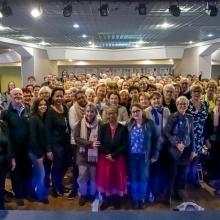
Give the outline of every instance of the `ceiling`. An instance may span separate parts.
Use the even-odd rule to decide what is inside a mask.
[[[8,5],[13,9],[13,16],[3,17],[0,21],[1,25],[8,28],[4,30],[0,30],[0,36],[16,40],[37,44],[43,41],[50,44],[46,46],[75,47],[89,47],[93,44],[100,48],[113,49],[148,46],[172,46],[180,45],[184,46],[189,44],[189,41],[198,42],[215,39],[220,37],[220,11],[218,16],[214,17],[209,16],[204,12],[205,5],[205,1],[194,0],[184,1],[179,0],[182,11],[180,17],[175,17],[170,14],[168,9],[171,2],[177,1],[159,1],[155,0],[149,1],[132,1],[118,0],[106,1],[102,0],[102,3],[108,3],[110,10],[109,16],[105,17],[101,17],[99,13],[100,1],[73,1],[73,11],[71,17],[63,17],[62,12],[64,4],[67,0],[40,0],[43,11],[42,17],[36,19],[30,16],[30,10],[32,6],[33,0],[8,0]],[[147,15],[139,15],[136,9],[139,3],[146,2],[147,10]],[[164,29],[159,26],[165,22],[171,25],[169,28]],[[81,26],[77,29],[72,28],[75,23]],[[25,39],[24,36],[31,36],[31,39]],[[86,33],[87,39],[81,36]],[[209,37],[208,34],[214,35]]]

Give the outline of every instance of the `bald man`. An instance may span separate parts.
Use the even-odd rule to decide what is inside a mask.
[[[29,189],[28,185],[30,177],[31,171],[31,164],[29,160],[28,153],[28,140],[29,134],[28,136],[29,127],[28,123],[29,117],[29,113],[28,109],[24,106],[23,101],[23,91],[19,88],[14,88],[10,93],[11,98],[11,102],[7,110],[2,112],[2,119],[8,123],[9,131],[10,135],[9,137],[12,145],[12,149],[15,157],[16,164],[16,168],[12,171],[11,175],[12,187],[15,194],[17,205],[21,206],[24,205],[24,198],[29,195]]]

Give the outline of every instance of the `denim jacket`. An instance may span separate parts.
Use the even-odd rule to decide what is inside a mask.
[[[159,152],[160,140],[159,133],[153,120],[149,119],[144,119],[142,123],[142,124],[144,131],[144,144],[145,148],[146,158],[148,161],[153,158],[157,160],[159,156]],[[135,120],[131,120],[128,124],[129,140],[129,150],[130,148],[130,134],[132,130],[136,124]],[[129,154],[131,154],[130,151]]]

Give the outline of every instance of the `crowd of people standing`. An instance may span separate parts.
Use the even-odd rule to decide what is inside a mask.
[[[0,109],[1,114],[0,127],[0,209],[4,209],[5,179],[8,172],[11,180],[13,192],[18,206],[24,206],[24,199],[33,200],[47,204],[49,193],[54,197],[63,196],[66,192],[63,179],[70,166],[73,174],[72,189],[67,197],[72,198],[79,196],[79,205],[83,206],[88,202],[93,202],[99,193],[103,197],[101,211],[111,206],[117,209],[121,207],[125,197],[130,199],[132,209],[143,209],[151,194],[154,202],[162,202],[170,207],[172,199],[182,200],[187,192],[185,188],[187,183],[197,184],[199,180],[197,173],[191,171],[199,165],[206,170],[207,181],[219,180],[220,154],[219,146],[220,140],[220,80],[203,79],[190,75],[184,77],[169,75],[161,77],[156,77],[149,75],[139,75],[122,77],[103,74],[99,76],[87,74],[75,75],[64,70],[60,79],[50,73],[44,77],[43,85],[37,85],[35,77],[29,77],[27,85],[23,88],[17,88],[14,82],[9,82],[7,91],[1,94]],[[216,195],[220,194],[220,184],[216,189]]]

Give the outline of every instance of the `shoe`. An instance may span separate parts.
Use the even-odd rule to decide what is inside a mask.
[[[26,196],[25,198],[30,202],[35,202],[36,200],[37,199],[31,196]]]
[[[85,197],[81,196],[79,199],[79,206],[84,206],[85,205],[87,200],[86,199]]]
[[[69,193],[67,198],[69,199],[67,200],[72,200],[77,196],[77,192],[76,194],[72,189],[70,192],[71,193]]]
[[[137,208],[141,209],[145,209],[145,205],[144,201],[139,201],[139,207]]]
[[[103,201],[100,207],[101,212],[102,211],[106,210],[109,206],[109,203],[105,201]]]
[[[41,199],[37,201],[44,204],[49,204],[49,202],[48,198],[44,198],[46,199]]]
[[[22,199],[16,199],[16,204],[19,206],[24,206],[24,200]]]
[[[133,201],[132,204],[132,208],[136,210],[137,209],[139,209],[139,205],[138,201]]]
[[[60,197],[64,196],[63,195],[63,193],[61,192],[59,192],[55,190],[53,190],[51,194],[51,196],[55,198]]]

